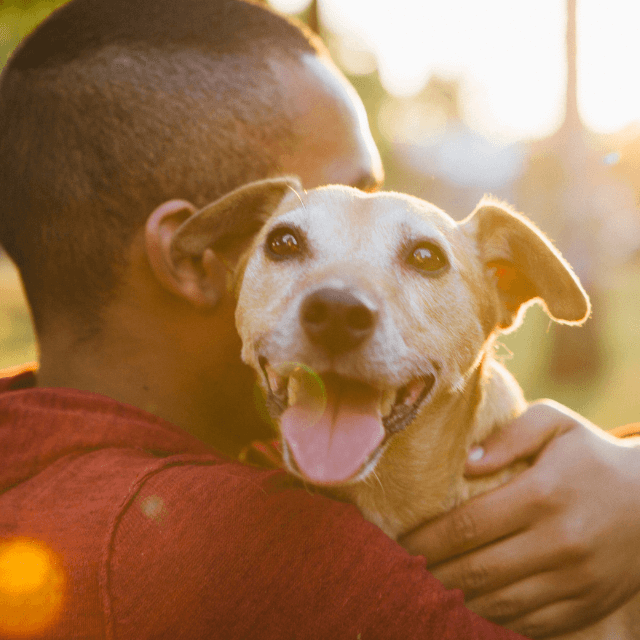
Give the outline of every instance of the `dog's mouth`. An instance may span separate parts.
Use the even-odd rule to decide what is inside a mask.
[[[391,437],[408,426],[415,418],[421,406],[429,395],[435,383],[435,375],[429,374],[415,378],[399,388],[379,389],[363,382],[346,378],[330,372],[320,376],[304,365],[296,363],[274,366],[261,357],[260,364],[268,384],[267,404],[271,414],[279,424],[285,456],[291,469],[315,484],[332,485],[340,484],[364,475],[363,471],[372,468]]]

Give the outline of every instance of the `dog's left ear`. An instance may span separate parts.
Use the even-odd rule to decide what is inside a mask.
[[[191,203],[181,200],[173,200],[163,203],[150,214],[145,226],[145,243],[149,265],[157,279],[166,290],[198,307],[214,307],[227,290],[228,271],[236,266],[236,262],[255,234],[288,194],[294,196],[304,192],[298,178],[282,177],[252,182],[229,193],[198,211]]]
[[[194,257],[201,256],[207,247],[212,249],[219,257],[232,266],[249,241],[288,194],[302,194],[304,191],[298,177],[284,176],[251,182],[232,191],[187,218],[175,232],[172,239],[170,250],[173,257],[188,256]]]
[[[227,194],[198,211],[190,204],[183,201],[171,201],[163,204],[150,215],[146,227],[146,243],[150,266],[161,283],[167,290],[199,307],[214,307],[228,289],[228,273],[235,268],[239,259],[255,235],[289,193],[299,202],[303,189],[298,179],[293,177],[279,177],[249,183]]]
[[[497,325],[505,331],[517,327],[527,306],[533,302],[540,302],[551,319],[564,324],[582,324],[590,315],[590,304],[589,299],[573,270],[560,253],[534,224],[523,216],[500,204],[483,199],[476,209],[461,225],[469,233],[475,236],[480,258],[490,279],[494,284],[499,303]]]

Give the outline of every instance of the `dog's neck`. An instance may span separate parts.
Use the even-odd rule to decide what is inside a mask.
[[[525,402],[520,388],[510,374],[492,358],[493,349],[488,349],[469,372],[462,389],[445,391],[428,405],[405,431],[395,437],[373,473],[363,481],[342,488],[337,492],[340,497],[355,503],[367,519],[379,526],[391,537],[395,538],[471,497],[503,481],[494,477],[471,481],[464,478],[464,467],[467,454],[472,445],[482,442],[492,431],[499,428],[508,420],[524,410]]]

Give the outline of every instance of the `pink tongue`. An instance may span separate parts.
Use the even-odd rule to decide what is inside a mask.
[[[355,475],[384,438],[385,434],[378,408],[379,392],[364,384],[342,380],[327,375],[325,380],[326,398],[326,408],[321,417],[303,405],[293,405],[282,414],[280,425],[281,433],[293,455],[300,471],[313,483],[330,484],[343,482]]]

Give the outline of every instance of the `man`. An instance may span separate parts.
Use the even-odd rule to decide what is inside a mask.
[[[263,7],[232,0],[109,0],[72,0],[37,29],[6,66],[0,87],[0,239],[20,270],[38,334],[41,368],[6,381],[0,400],[0,446],[5,464],[0,471],[0,536],[32,545],[52,558],[39,615],[32,596],[0,614],[5,635],[37,632],[51,638],[86,637],[360,637],[516,638],[514,634],[487,623],[464,608],[459,592],[445,592],[425,570],[424,559],[411,557],[348,507],[292,486],[283,473],[258,470],[232,461],[246,442],[267,435],[251,405],[252,377],[239,362],[239,342],[233,326],[233,304],[226,290],[223,265],[214,256],[200,263],[173,262],[167,250],[176,227],[199,207],[247,181],[281,173],[297,173],[307,187],[334,182],[375,189],[383,174],[360,101],[314,40]],[[5,574],[4,597],[16,585]]]

